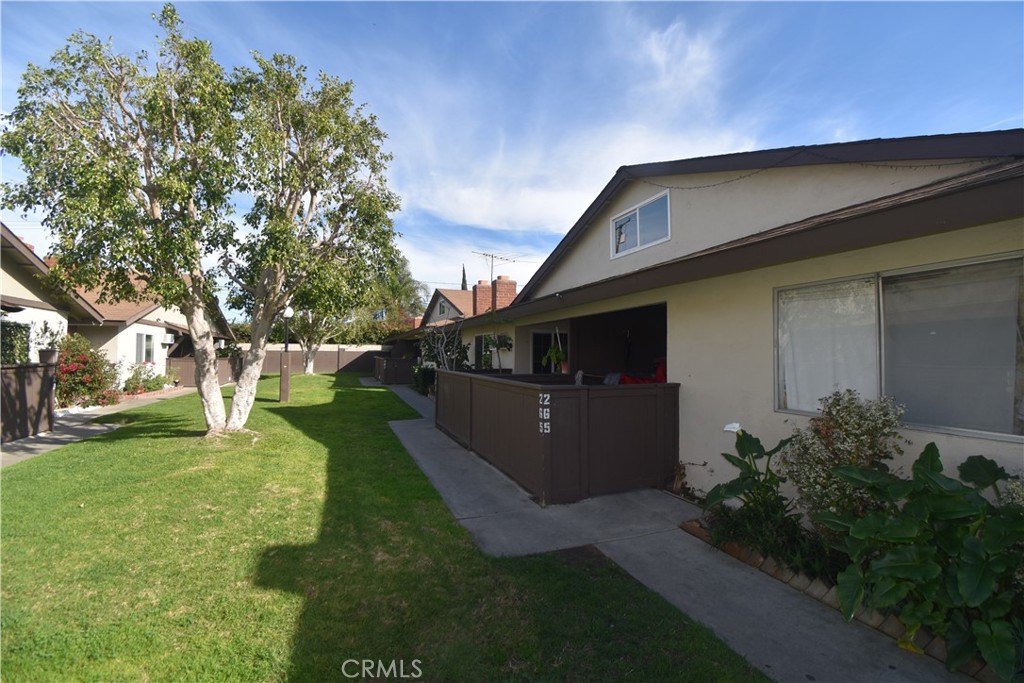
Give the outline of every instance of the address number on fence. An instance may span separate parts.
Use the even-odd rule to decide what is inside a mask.
[[[538,414],[539,420],[538,424],[539,428],[539,433],[544,434],[551,434],[551,425],[550,421],[551,413],[551,408],[549,407],[551,403],[551,395],[548,393],[539,393],[539,405]]]

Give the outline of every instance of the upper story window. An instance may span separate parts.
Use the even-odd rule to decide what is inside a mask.
[[[668,191],[613,218],[611,222],[611,258],[670,239],[669,196]]]

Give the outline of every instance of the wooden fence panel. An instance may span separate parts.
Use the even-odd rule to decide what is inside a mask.
[[[16,366],[4,366],[0,371],[2,386],[2,396],[0,396],[0,430],[3,442],[8,442],[52,430],[54,415],[54,385],[56,366],[52,364],[29,364]]]

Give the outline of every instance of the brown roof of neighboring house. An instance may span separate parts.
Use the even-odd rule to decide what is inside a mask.
[[[451,289],[438,289],[438,291],[456,307],[464,316],[473,315],[473,293],[471,290]]]
[[[132,324],[160,307],[153,301],[102,303],[98,300],[100,296],[100,290],[91,290],[89,291],[79,291],[80,295],[94,306],[101,314],[106,322]]]

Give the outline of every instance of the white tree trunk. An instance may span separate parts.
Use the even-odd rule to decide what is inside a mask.
[[[273,322],[272,317],[256,314],[251,321],[251,342],[250,347],[243,356],[241,371],[236,386],[226,427],[227,431],[240,431],[244,429],[254,403],[258,382],[267,350],[267,341]]]
[[[309,375],[313,375],[314,374],[315,359],[320,347],[320,344],[310,344],[307,346],[303,346],[303,354],[304,374]]]
[[[213,326],[202,303],[193,302],[182,307],[193,342],[195,357],[195,380],[198,393],[201,401],[209,436],[224,430],[226,424],[224,400],[221,393],[218,376],[218,361],[213,338]]]

